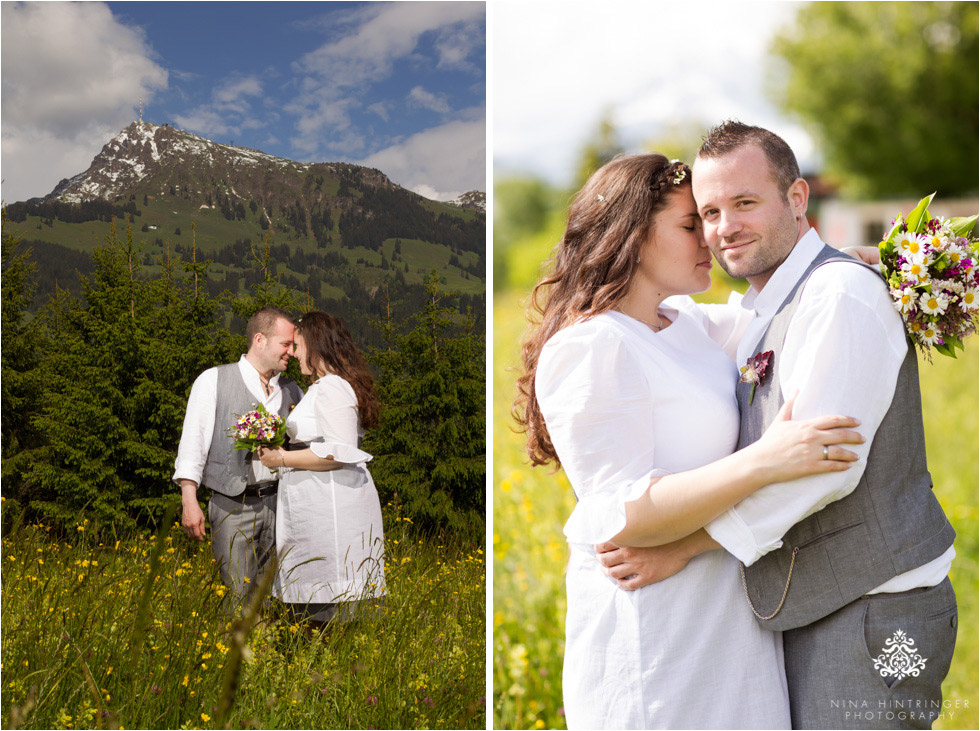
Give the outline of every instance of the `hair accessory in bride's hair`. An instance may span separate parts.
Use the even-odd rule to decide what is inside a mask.
[[[597,194],[597,201],[601,202],[605,202],[606,199],[605,198],[602,194]]]
[[[679,168],[675,170],[671,180],[673,185],[678,185],[684,181],[687,175],[687,166],[678,159],[672,159],[670,162],[671,167],[681,164]]]

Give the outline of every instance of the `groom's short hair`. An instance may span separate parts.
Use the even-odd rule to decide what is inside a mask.
[[[697,156],[701,158],[711,158],[723,156],[749,144],[756,144],[762,149],[768,161],[771,174],[781,192],[785,196],[793,182],[801,177],[798,162],[791,148],[781,137],[764,128],[747,125],[736,120],[727,120],[709,131],[705,137]]]
[[[255,335],[261,333],[269,338],[275,331],[276,325],[279,320],[283,319],[291,323],[295,324],[294,320],[288,313],[281,309],[276,307],[266,307],[261,309],[251,316],[246,325],[246,330],[245,334],[247,342],[247,348],[251,348]]]

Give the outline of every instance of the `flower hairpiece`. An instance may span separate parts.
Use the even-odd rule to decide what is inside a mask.
[[[678,185],[685,180],[687,173],[687,169],[683,167],[674,172],[672,179],[672,185]],[[677,165],[679,163],[684,164],[678,159],[672,159],[670,162],[671,166]]]
[[[605,202],[606,199],[605,198],[602,194],[597,194],[597,201],[601,202]]]

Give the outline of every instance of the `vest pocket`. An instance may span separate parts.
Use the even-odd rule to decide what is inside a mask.
[[[813,537],[798,545],[797,548],[801,550],[821,543],[839,534],[857,527],[864,525],[864,521],[858,521],[847,525],[833,529]]]

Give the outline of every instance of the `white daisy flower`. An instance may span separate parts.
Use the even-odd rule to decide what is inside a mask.
[[[939,293],[934,293],[926,292],[921,295],[919,302],[921,310],[931,315],[944,313],[948,306],[949,302],[948,298],[944,295]]]
[[[917,283],[924,282],[929,278],[925,266],[908,258],[901,266],[901,270],[904,274],[905,279]]]
[[[978,309],[977,288],[973,287],[964,288],[960,300],[960,305],[964,310],[971,311],[975,311]]]
[[[933,346],[937,344],[939,337],[939,332],[931,325],[925,327],[919,334],[922,341],[929,346]]]
[[[904,256],[921,252],[922,248],[922,242],[917,234],[910,232],[901,233],[896,242],[896,246],[898,253]]]
[[[934,253],[923,248],[922,250],[916,253],[910,253],[907,258],[911,261],[925,267],[927,267],[934,262]]]
[[[899,313],[904,314],[908,313],[913,307],[916,301],[915,291],[911,289],[898,289],[892,288],[891,293],[894,301],[893,304],[895,308]]]
[[[942,235],[940,231],[933,234],[923,234],[924,243],[928,244],[928,248],[941,251],[949,245],[949,241],[948,237]]]

